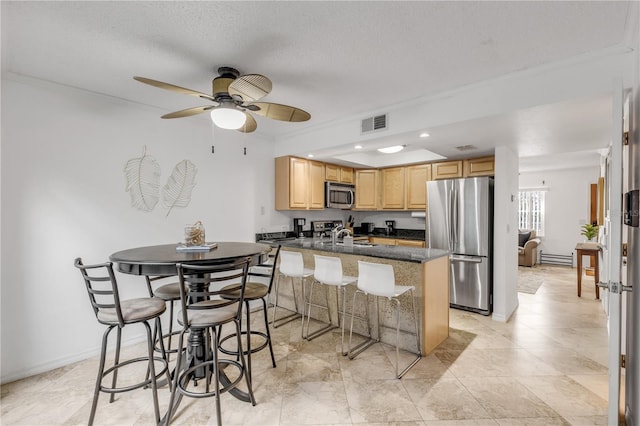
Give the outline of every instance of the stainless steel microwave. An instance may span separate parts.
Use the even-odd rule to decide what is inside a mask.
[[[354,207],[355,203],[355,186],[353,185],[330,182],[325,182],[325,207],[329,208],[350,209]]]

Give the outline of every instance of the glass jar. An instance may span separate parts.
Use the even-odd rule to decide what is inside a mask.
[[[199,221],[192,225],[186,225],[184,228],[184,237],[186,246],[201,246],[205,245],[205,229],[203,224]]]

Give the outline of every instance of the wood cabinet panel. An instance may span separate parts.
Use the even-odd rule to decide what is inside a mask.
[[[354,184],[354,169],[349,167],[345,167],[327,163],[325,166],[325,180],[327,181],[345,183],[350,184]]]
[[[341,167],[340,170],[340,182],[344,183],[353,184],[354,182],[354,170],[353,168],[345,167]]]
[[[495,172],[495,159],[494,155],[489,157],[484,157],[464,160],[464,177],[490,176],[494,176]]]
[[[324,209],[324,183],[325,173],[324,164],[319,162],[311,161],[294,157],[286,156],[284,157],[279,157],[275,159],[275,210]]]
[[[373,244],[392,245],[397,245],[397,240],[393,238],[379,237],[369,237],[369,242]]]
[[[309,192],[309,200],[308,207],[311,209],[324,209],[325,197],[324,191],[325,171],[325,164],[320,162],[313,161],[309,161],[309,176],[308,180]]]
[[[463,163],[462,159],[457,161],[441,162],[432,164],[432,179],[434,180],[452,178],[458,178],[463,177]]]
[[[356,188],[356,202],[355,209],[376,210],[378,203],[378,171],[374,169],[366,169],[364,170],[357,170],[355,174],[356,180],[355,184]]]
[[[394,168],[381,169],[381,187],[382,191],[381,196],[381,209],[405,209],[405,167],[396,167]]]
[[[325,179],[326,181],[337,182],[339,181],[339,166],[332,164],[325,164]]]
[[[398,246],[417,247],[421,248],[425,247],[425,241],[415,240],[397,239],[397,244]]]
[[[406,208],[409,210],[425,210],[427,205],[426,186],[427,181],[431,180],[431,164],[419,164],[421,165],[410,166],[405,168],[406,186]]]

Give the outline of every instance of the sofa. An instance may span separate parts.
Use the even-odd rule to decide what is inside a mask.
[[[535,265],[537,260],[537,248],[541,240],[536,235],[536,230],[519,230],[518,237],[518,265],[531,267]]]

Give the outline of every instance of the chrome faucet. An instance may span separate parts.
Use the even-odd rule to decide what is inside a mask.
[[[335,245],[337,240],[342,234],[346,233],[347,235],[351,235],[351,231],[343,226],[344,225],[339,225],[332,229],[331,233],[332,241],[332,245]]]

